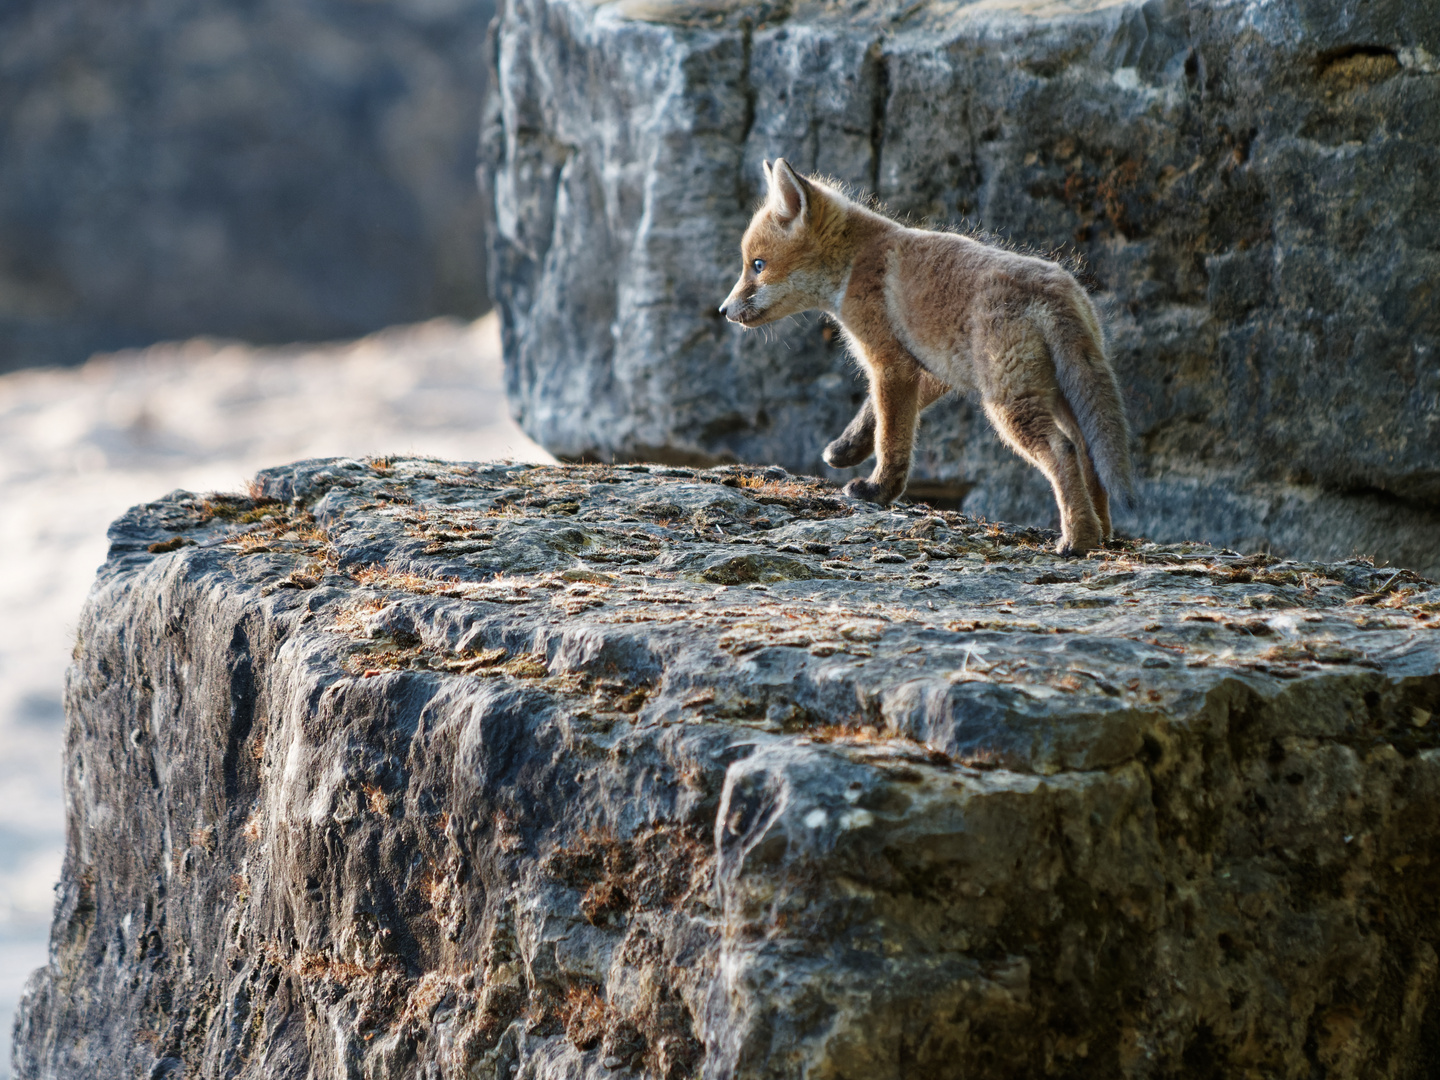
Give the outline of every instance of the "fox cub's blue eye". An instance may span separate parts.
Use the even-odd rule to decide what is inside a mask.
[[[766,264],[764,259],[754,259],[751,264],[754,271],[757,274],[762,273]]]

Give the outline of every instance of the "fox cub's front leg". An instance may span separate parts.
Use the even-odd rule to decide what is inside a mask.
[[[871,393],[869,401],[875,417],[874,442],[877,461],[869,479],[854,479],[843,488],[844,494],[884,505],[888,504],[904,492],[909,474],[915,431],[919,413],[919,370],[913,362],[894,362],[883,366],[871,365]]]
[[[875,430],[875,415],[872,397],[868,396],[839,438],[828,444],[822,456],[826,464],[835,468],[847,468],[861,463],[874,452]],[[919,395],[918,410],[922,411],[953,389],[926,371],[921,371],[919,378]]]
[[[826,464],[835,468],[847,468],[861,463],[874,452],[875,414],[871,398],[867,397],[860,409],[844,430],[840,437],[828,444],[822,455]]]

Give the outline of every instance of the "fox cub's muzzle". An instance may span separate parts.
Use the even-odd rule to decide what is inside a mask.
[[[755,287],[742,279],[735,287],[720,306],[718,310],[727,320],[743,325],[753,325],[763,313],[754,305]]]

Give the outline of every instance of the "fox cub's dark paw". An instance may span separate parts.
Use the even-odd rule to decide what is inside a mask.
[[[1063,557],[1070,558],[1086,557],[1092,550],[1103,547],[1103,543],[1099,539],[1081,540],[1073,540],[1063,537],[1056,546],[1057,554]]]
[[[826,464],[834,468],[846,468],[857,465],[867,459],[873,453],[873,438],[852,438],[843,435],[827,445],[822,456]]]
[[[883,505],[890,504],[899,492],[887,492],[883,486],[866,479],[856,478],[846,484],[842,491],[843,495]]]

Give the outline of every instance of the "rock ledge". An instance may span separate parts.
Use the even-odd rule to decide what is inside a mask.
[[[332,460],[262,472],[248,497],[174,494],[125,515],[84,615],[67,693],[68,848],[49,965],[33,977],[16,1028],[19,1077],[917,1077],[1309,1075],[1421,1077],[1440,1053],[1440,860],[1440,590],[1406,571],[1282,561],[1203,547],[1126,543],[1082,561],[1049,554],[1049,535],[911,506],[879,510],[781,470],[558,467]]]

